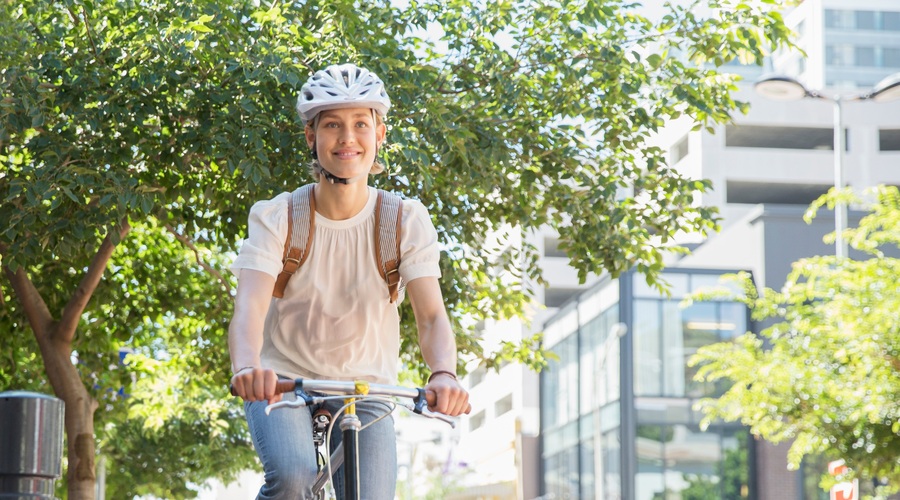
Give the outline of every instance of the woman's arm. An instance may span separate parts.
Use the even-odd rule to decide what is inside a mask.
[[[433,373],[440,371],[456,375],[457,350],[455,340],[446,311],[438,281],[436,277],[422,277],[412,280],[406,287],[415,316],[419,338],[419,346],[425,361]],[[454,417],[467,411],[468,405],[468,394],[453,376],[440,373],[435,375],[427,385],[426,389],[434,391],[437,397],[436,404],[431,409]]]
[[[231,380],[231,384],[236,394],[247,401],[259,401],[266,400],[272,403],[280,400],[282,395],[274,393],[277,376],[273,370],[262,370],[260,363],[260,355],[263,343],[263,331],[265,319],[271,299],[275,281],[273,277],[263,272],[249,269],[240,270],[233,317],[229,326],[228,341],[234,374]]]

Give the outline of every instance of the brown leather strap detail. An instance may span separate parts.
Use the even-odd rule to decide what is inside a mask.
[[[375,212],[375,260],[380,275],[387,284],[391,303],[396,302],[399,295],[400,284],[401,280],[399,272],[400,260],[400,246],[402,215],[402,200],[396,195],[379,189]],[[384,213],[386,208],[396,210],[396,216],[394,220],[389,218],[393,213]],[[384,245],[390,245],[394,248],[385,248]]]
[[[289,199],[288,210],[288,230],[284,248],[283,261],[283,268],[276,279],[275,285],[273,289],[273,296],[277,298],[283,298],[285,289],[290,278],[303,264],[309,255],[315,232],[315,198],[314,185],[305,185],[294,192]],[[303,222],[295,216],[295,210],[302,213],[302,207],[296,207],[294,202],[302,202],[304,195],[308,196],[309,213],[308,218],[308,231],[306,235],[304,249],[294,245],[303,245],[303,235],[296,234],[294,225]],[[296,236],[300,236],[296,242]]]
[[[283,269],[276,279],[273,291],[273,296],[277,298],[283,298],[285,288],[288,280],[296,269],[288,269],[287,263],[291,249],[290,243],[292,239],[293,223],[293,213],[294,197],[292,193],[288,200],[288,224],[286,240],[285,239],[283,254]]]

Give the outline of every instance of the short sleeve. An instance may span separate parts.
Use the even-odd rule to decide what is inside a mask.
[[[440,277],[438,237],[429,215],[423,204],[416,200],[403,200],[403,216],[401,232],[401,257],[400,274],[403,281],[408,282],[421,277]]]
[[[241,269],[251,269],[263,272],[277,278],[283,267],[282,261],[285,241],[287,237],[288,213],[288,201],[291,193],[283,193],[272,199],[258,202],[251,207],[248,224],[248,238],[244,240],[238,255],[230,269],[234,274],[239,275]]]

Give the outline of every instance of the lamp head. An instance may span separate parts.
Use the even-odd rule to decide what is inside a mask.
[[[805,86],[795,79],[784,75],[763,75],[754,85],[755,90],[761,95],[773,100],[784,101],[788,101],[799,100],[805,97],[812,95]]]
[[[864,97],[867,99],[871,99],[877,102],[885,102],[895,100],[900,98],[900,72],[888,76],[875,85],[875,86],[871,92]]]

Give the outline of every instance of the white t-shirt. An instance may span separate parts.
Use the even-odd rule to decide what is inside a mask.
[[[273,369],[281,376],[319,379],[360,380],[389,384],[396,384],[400,344],[398,303],[403,299],[402,293],[395,304],[390,303],[387,285],[378,273],[374,253],[374,213],[378,192],[370,186],[368,200],[361,212],[347,220],[331,220],[317,213],[315,219],[315,235],[309,257],[288,282],[283,299],[272,298],[265,322],[261,362],[263,367]],[[248,234],[231,269],[237,275],[241,269],[253,269],[276,277],[281,272],[284,246],[287,235],[289,193],[282,193],[274,198],[254,204],[249,215]],[[437,233],[424,206],[416,200],[404,200],[402,204],[401,261],[399,272],[404,283],[423,277],[440,277]]]

